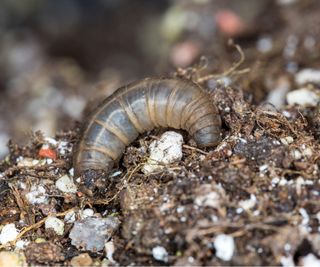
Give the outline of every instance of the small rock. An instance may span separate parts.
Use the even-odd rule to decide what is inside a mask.
[[[71,244],[75,246],[85,248],[83,249],[89,250],[94,252],[103,250],[105,243],[112,235],[118,228],[119,224],[119,220],[115,217],[110,216],[106,218],[102,218],[88,217],[79,221],[76,221],[69,235],[71,239]]]
[[[0,266],[3,267],[27,267],[26,259],[24,255],[25,254],[19,253],[6,251],[2,251],[1,253],[0,251]]]
[[[285,137],[280,139],[280,140],[282,144],[287,145],[291,144],[294,140],[293,137],[289,136]]]
[[[266,99],[266,102],[270,103],[276,107],[276,108],[280,108],[285,104],[286,96],[288,92],[290,89],[290,83],[288,79],[284,77],[281,77],[276,83],[273,89],[273,90],[270,91]]]
[[[213,187],[209,184],[203,184],[197,189],[196,194],[197,195],[194,201],[194,202],[197,206],[210,207],[218,209],[222,208],[221,207],[221,203],[224,199],[225,197],[225,193],[223,188],[218,186]]]
[[[298,72],[295,76],[295,82],[299,85],[303,85],[307,83],[312,83],[320,85],[320,70],[307,68],[309,69],[304,69]]]
[[[147,162],[144,166],[142,170],[145,174],[149,174],[156,171],[163,169],[167,165],[174,162],[181,160],[182,156],[182,147],[183,139],[182,135],[172,131],[168,131],[163,134],[160,139],[152,142],[149,148],[150,152],[150,156]]]
[[[230,261],[234,253],[235,247],[234,240],[232,236],[223,234],[217,235],[214,241],[214,247],[216,251],[216,256],[224,261]]]
[[[108,241],[110,242],[105,243],[105,247],[106,257],[110,262],[115,263],[114,259],[113,258],[113,254],[115,250],[114,244],[113,241]]]
[[[259,52],[264,53],[266,53],[272,50],[273,45],[273,41],[271,37],[265,36],[260,38],[259,38],[257,42],[256,46]]]
[[[301,258],[299,262],[299,266],[307,267],[311,267],[320,266],[320,259],[317,258],[314,254],[310,253],[309,254]]]
[[[216,208],[220,206],[220,202],[221,202],[219,194],[215,193],[217,192],[212,191],[204,195],[196,197],[195,202],[196,205],[199,206],[204,206]]]
[[[31,167],[39,165],[41,165],[45,162],[41,161],[31,158],[26,158],[20,157],[18,158],[17,159],[17,166],[20,167]]]
[[[45,229],[53,229],[56,234],[59,235],[63,235],[64,231],[64,222],[56,217],[50,216],[46,219],[45,224]]]
[[[71,266],[92,266],[93,261],[89,254],[88,253],[85,253],[81,254],[72,258],[72,260],[70,262]]]
[[[87,218],[88,217],[92,217],[94,214],[94,210],[88,208],[86,209],[85,209],[81,211],[80,210],[80,215],[81,219]]]
[[[298,149],[295,149],[290,152],[290,153],[292,157],[296,160],[298,160],[302,158],[302,154],[301,153]]]
[[[30,192],[26,194],[26,198],[30,204],[34,204],[32,205],[39,204],[46,204],[48,203],[48,199],[45,188],[41,185],[33,185],[30,190]]]
[[[68,175],[64,175],[56,181],[56,187],[61,191],[65,193],[75,193],[77,192],[77,188],[73,181]]]
[[[254,207],[257,201],[256,196],[252,194],[250,195],[250,199],[244,200],[239,201],[239,205],[242,209],[247,210],[249,210]]]
[[[318,94],[315,92],[307,88],[300,88],[302,89],[295,90],[288,93],[286,97],[287,101],[289,105],[293,105],[297,104],[303,106],[316,106],[320,99]]]
[[[18,240],[15,245],[15,247],[17,250],[21,250],[25,249],[25,248],[30,242],[26,240]]]
[[[64,220],[66,223],[74,223],[76,219],[76,216],[75,211],[71,211],[69,212],[65,215]]]
[[[160,246],[157,246],[152,249],[152,254],[154,258],[155,259],[159,261],[166,262],[168,262],[168,253],[164,247]]]
[[[15,240],[19,233],[15,226],[15,224],[11,223],[12,224],[8,224],[3,227],[0,236],[0,244],[4,244],[3,245],[14,240]]]
[[[27,247],[25,251],[25,254],[27,258],[29,263],[32,262],[48,264],[50,262],[59,262],[64,260],[65,258],[60,247],[57,245],[51,242],[43,242],[39,243],[31,242]]]

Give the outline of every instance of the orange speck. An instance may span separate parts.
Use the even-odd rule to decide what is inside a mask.
[[[49,148],[41,148],[39,151],[39,156],[45,158],[49,158],[55,160],[57,157],[56,151]]]
[[[245,28],[245,24],[241,17],[234,12],[230,10],[221,10],[217,12],[216,17],[216,22],[220,30],[225,34],[231,36],[236,36],[242,33]]]

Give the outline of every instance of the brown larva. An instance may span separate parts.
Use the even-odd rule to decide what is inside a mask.
[[[75,171],[77,175],[82,174],[85,170],[90,170],[110,172],[116,162],[121,158],[126,146],[136,139],[141,133],[151,130],[157,127],[171,127],[177,129],[184,129],[193,137],[199,147],[206,147],[216,145],[220,139],[221,121],[219,114],[208,93],[196,84],[188,80],[164,78],[148,78],[120,88],[107,98],[93,111],[84,125],[83,134],[75,148],[74,161]]]

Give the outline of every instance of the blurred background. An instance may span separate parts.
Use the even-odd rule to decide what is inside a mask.
[[[301,67],[319,67],[320,2],[316,0],[218,0],[214,1],[204,0],[66,0],[0,0],[0,159],[7,153],[6,143],[10,138],[21,144],[26,142],[32,131],[41,130],[46,136],[54,136],[56,131],[71,129],[76,121],[81,121],[85,113],[87,103],[95,103],[110,94],[118,87],[134,80],[151,76],[169,76],[179,67],[186,67],[198,62],[201,55],[207,56],[209,64],[207,73],[221,73],[239,59],[239,54],[227,45],[227,40],[232,37],[244,50],[246,57],[244,67],[248,67],[252,70],[243,77],[231,78],[226,77],[226,83],[240,87],[252,94],[254,102],[259,103],[267,99],[271,92],[280,85],[290,82],[294,73]]]

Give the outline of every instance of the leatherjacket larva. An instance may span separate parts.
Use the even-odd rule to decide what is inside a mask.
[[[115,91],[112,95],[108,97],[92,112],[84,124],[82,136],[75,147],[74,160],[75,173],[79,175],[87,170],[100,170],[109,173],[116,162],[121,158],[126,146],[136,139],[143,132],[152,130],[157,127],[173,128],[186,130],[193,138],[199,147],[215,146],[220,141],[221,120],[217,109],[208,93],[198,85],[188,80],[173,78],[147,78],[122,87]]]

